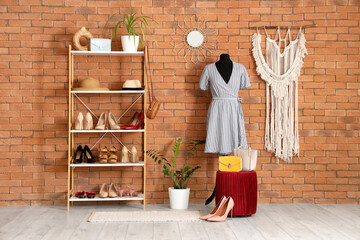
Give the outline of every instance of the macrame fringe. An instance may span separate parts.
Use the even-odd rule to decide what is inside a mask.
[[[266,83],[266,114],[265,137],[265,144],[264,148],[268,151],[274,153],[278,164],[280,158],[289,163],[295,153],[299,157],[299,143],[298,120],[298,80],[303,64],[303,60],[307,51],[305,46],[306,40],[303,34],[299,34],[298,46],[293,64],[286,73],[280,76],[275,76],[265,60],[261,50],[261,34],[255,33],[252,39],[252,52],[257,66],[256,70],[258,74]],[[271,108],[270,105],[270,96],[271,98]]]

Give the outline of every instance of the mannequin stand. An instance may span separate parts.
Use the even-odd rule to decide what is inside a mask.
[[[227,172],[217,171],[216,178],[216,183],[215,200],[217,204],[225,194],[226,198],[230,196],[233,198],[235,205],[233,211],[233,216],[246,216],[251,215],[256,213],[257,205],[257,176],[255,171],[243,172]]]

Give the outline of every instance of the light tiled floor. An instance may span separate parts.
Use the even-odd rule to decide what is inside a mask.
[[[360,205],[321,205],[299,204],[259,204],[257,213],[250,217],[242,217],[231,219],[221,223],[201,222],[175,222],[153,223],[116,223],[112,222],[102,223],[91,223],[86,221],[93,211],[143,211],[140,205],[73,206],[68,213],[65,207],[60,206],[36,207],[14,207],[0,208],[0,240],[27,239],[47,239],[51,240],[80,239],[90,240],[95,239],[134,239],[138,240],[151,239],[241,239],[335,239],[339,240],[350,239],[360,239]],[[211,211],[212,206],[192,205],[188,209],[206,212]],[[147,210],[170,210],[168,205],[147,205]]]

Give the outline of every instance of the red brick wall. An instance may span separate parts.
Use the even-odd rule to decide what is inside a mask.
[[[360,138],[359,133],[359,49],[360,17],[358,0],[238,1],[214,1],[172,0],[137,1],[35,0],[2,0],[0,4],[0,124],[0,206],[64,204],[67,185],[67,86],[68,48],[74,33],[84,25],[97,37],[102,37],[102,28],[110,14],[130,12],[133,7],[136,12],[152,16],[159,22],[154,31],[158,45],[151,50],[153,64],[156,95],[162,103],[162,108],[155,120],[148,121],[148,148],[167,150],[175,137],[183,137],[188,140],[194,137],[205,138],[206,114],[212,96],[197,90],[199,77],[204,66],[217,60],[220,54],[229,52],[233,60],[242,63],[247,69],[251,79],[252,88],[240,91],[243,102],[248,141],[253,148],[260,149],[257,168],[260,202],[303,203],[359,203]],[[289,164],[284,163],[276,164],[273,156],[264,150],[265,83],[257,76],[251,52],[251,36],[254,31],[246,28],[258,25],[300,25],[317,24],[316,28],[305,29],[308,52],[299,82],[299,105],[300,155]],[[182,57],[177,57],[170,44],[170,36],[179,21],[193,14],[203,15],[218,32],[217,50],[203,63],[196,64],[186,63]],[[109,81],[114,88],[127,76],[139,74],[139,62],[131,64],[129,59],[103,57],[84,59],[77,67],[82,76],[99,74],[99,79]],[[76,170],[78,189],[95,190],[98,183],[113,181],[132,184],[137,188],[141,188],[141,174],[138,169],[125,169],[119,173],[109,169],[93,170]],[[217,166],[217,155],[199,152],[193,163],[201,164],[201,169],[195,173],[191,181],[191,202],[202,203],[212,190]],[[149,160],[148,169],[148,202],[155,203],[168,202],[166,190],[170,183],[169,179],[163,177],[160,167]],[[109,105],[101,106],[95,104],[99,110],[111,110]],[[98,98],[98,103],[121,99]],[[125,141],[141,141],[136,136]]]

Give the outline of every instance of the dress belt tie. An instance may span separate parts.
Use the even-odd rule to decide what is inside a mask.
[[[236,100],[240,103],[243,99],[238,97],[213,97],[212,100]]]

